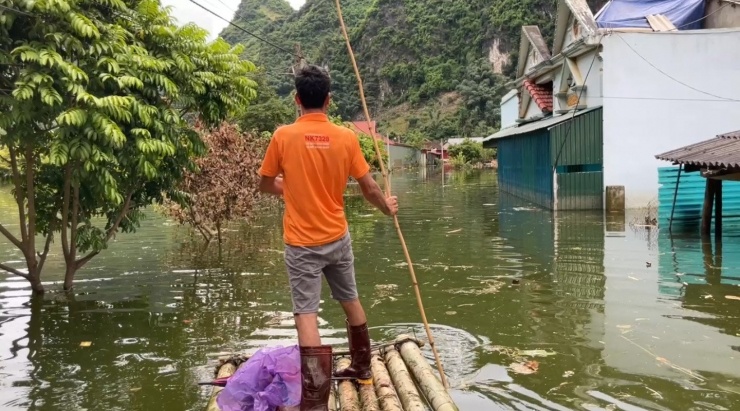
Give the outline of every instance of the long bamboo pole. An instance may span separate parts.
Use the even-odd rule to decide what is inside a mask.
[[[371,135],[376,153],[378,157],[382,175],[384,179],[386,196],[390,196],[390,181],[387,173],[373,128],[371,126],[371,120],[365,96],[363,83],[351,45],[341,9],[340,0],[335,0],[339,20],[348,51],[358,83],[359,91],[365,118]],[[445,388],[448,388],[448,384],[435,344],[426,316],[418,283],[411,258],[402,233],[399,222],[398,217],[394,216],[394,223],[399,239],[401,243],[414,289],[418,306],[425,328],[429,343],[434,355],[440,378]]]

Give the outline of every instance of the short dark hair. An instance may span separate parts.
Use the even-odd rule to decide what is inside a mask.
[[[331,89],[331,81],[327,71],[315,65],[309,65],[299,70],[295,78],[295,87],[302,106],[308,109],[322,108]]]

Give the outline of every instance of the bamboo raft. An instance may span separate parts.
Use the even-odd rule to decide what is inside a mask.
[[[329,403],[329,411],[425,411],[429,409],[436,411],[460,411],[455,404],[428,361],[424,358],[420,349],[425,343],[409,336],[401,335],[394,341],[373,346],[372,364],[373,380],[372,384],[359,384],[354,381],[337,381],[333,383]],[[245,356],[226,355],[221,356],[216,378],[229,377],[234,374],[240,365],[247,361]],[[348,351],[334,351],[334,369],[343,369],[351,363]],[[214,387],[205,411],[220,411],[215,399],[224,388]]]

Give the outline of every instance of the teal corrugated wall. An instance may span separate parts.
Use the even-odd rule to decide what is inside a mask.
[[[706,180],[697,172],[687,173],[682,173],[677,195],[673,226],[673,230],[700,230],[701,216],[705,192]],[[678,166],[664,167],[658,169],[659,183],[659,198],[658,217],[660,226],[665,228],[669,226],[676,182],[678,175]],[[732,181],[723,181],[723,231],[730,229],[740,231],[740,182]]]
[[[552,164],[550,158],[550,141],[548,129],[543,129],[501,140],[497,142],[498,152],[498,169],[499,189],[531,202],[537,205],[548,209],[552,209],[553,191]]]
[[[550,129],[551,137],[551,160],[556,166],[557,180],[558,210],[599,210],[603,208],[603,110],[600,108],[576,117],[572,120],[557,125]]]

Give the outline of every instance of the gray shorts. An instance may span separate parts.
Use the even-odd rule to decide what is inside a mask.
[[[341,239],[325,245],[310,247],[285,246],[285,260],[291,288],[294,314],[318,313],[321,294],[321,277],[323,273],[331,290],[332,298],[340,302],[355,300],[358,296],[355,278],[354,259],[350,236],[348,232]]]

